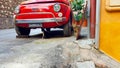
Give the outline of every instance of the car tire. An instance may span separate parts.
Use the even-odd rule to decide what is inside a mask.
[[[72,21],[70,17],[68,23],[64,25],[63,29],[63,33],[65,37],[71,36],[72,34]]]
[[[19,27],[15,26],[15,29],[18,36],[23,35],[29,35],[30,33],[30,29],[28,28]]]

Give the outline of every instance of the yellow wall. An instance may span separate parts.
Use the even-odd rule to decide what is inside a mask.
[[[101,14],[100,19],[101,17],[100,22],[100,50],[102,51],[113,58],[120,62],[120,10],[118,6],[117,5],[118,11],[116,8],[114,11],[114,7],[110,8],[112,7],[109,7],[109,5],[106,5],[106,0],[101,0],[101,12],[100,16]]]

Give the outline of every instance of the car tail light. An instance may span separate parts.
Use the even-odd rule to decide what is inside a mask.
[[[20,11],[20,6],[18,5],[15,9],[14,13],[15,12],[17,15]]]
[[[60,4],[56,3],[53,8],[54,8],[54,11],[59,12],[61,8]]]

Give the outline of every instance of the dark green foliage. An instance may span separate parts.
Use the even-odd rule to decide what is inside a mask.
[[[74,14],[74,18],[76,21],[80,21],[82,18],[82,13],[77,13],[79,14]]]
[[[77,13],[73,15],[75,16],[74,17],[76,21],[80,21],[81,18],[82,20],[82,14],[81,9],[82,11],[83,7],[84,0],[73,0],[71,4],[72,6],[73,11]]]

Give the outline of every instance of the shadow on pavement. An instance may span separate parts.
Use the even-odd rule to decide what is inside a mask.
[[[46,38],[44,39],[55,38],[62,38],[60,37],[64,38],[63,31],[64,30],[52,30],[54,31],[47,32],[46,36],[44,37],[43,38],[43,33],[33,34],[35,35],[25,36],[19,37],[15,36],[18,38],[32,38],[30,39],[34,38],[39,39]],[[84,33],[84,34],[79,35],[79,39],[77,40],[82,39],[86,39],[87,38],[87,34]],[[85,30],[81,31],[84,32],[85,32]],[[74,36],[74,33],[71,35]]]
[[[54,38],[65,37],[63,35],[63,31],[61,30],[55,30],[57,31],[52,31],[47,33],[47,37],[45,38]],[[43,38],[43,33],[38,33],[40,34],[30,35],[29,38]]]

